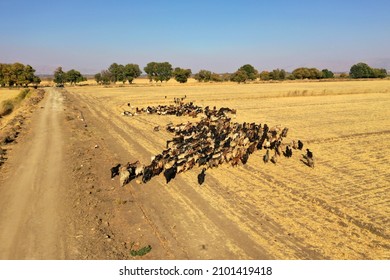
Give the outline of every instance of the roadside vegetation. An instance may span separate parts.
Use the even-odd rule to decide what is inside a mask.
[[[9,99],[3,100],[0,104],[0,117],[2,117],[11,114],[30,93],[30,89],[24,89],[20,91],[20,92],[16,97]]]

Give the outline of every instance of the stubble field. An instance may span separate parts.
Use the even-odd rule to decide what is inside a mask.
[[[5,100],[10,99],[11,99],[17,96],[17,95],[20,91],[20,89],[1,89],[0,87],[0,103]]]
[[[167,185],[162,174],[143,185],[134,181],[120,188],[118,180],[103,179],[115,190],[109,194],[116,197],[116,201],[131,201],[125,204],[117,202],[115,216],[110,222],[111,229],[125,245],[136,239],[139,244],[152,244],[153,250],[146,257],[154,259],[390,259],[390,80],[379,81],[304,82],[253,84],[203,84],[191,83],[187,85],[169,84],[156,85],[140,84],[123,87],[84,86],[67,88],[68,95],[82,112],[85,119],[107,157],[100,167],[108,172],[98,174],[109,178],[109,170],[114,164],[138,160],[149,165],[151,156],[161,153],[172,134],[163,129],[154,132],[155,125],[164,128],[167,123],[196,122],[199,118],[151,115],[145,114],[130,117],[121,115],[122,111],[156,105],[173,104],[173,98],[187,96],[186,101],[202,106],[237,108],[237,113],[232,122],[251,122],[288,127],[289,131],[284,143],[299,139],[314,152],[315,168],[310,168],[301,161],[303,151],[295,150],[292,158],[282,158],[275,164],[262,162],[263,149],[251,155],[247,164],[233,167],[226,163],[216,168],[207,170],[205,184],[200,187],[197,182],[198,167],[180,174]],[[137,219],[134,211],[141,211],[143,217]]]

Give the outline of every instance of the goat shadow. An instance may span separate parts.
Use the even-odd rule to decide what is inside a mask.
[[[313,165],[310,165],[309,160],[308,162],[306,158],[306,160],[300,159],[301,162],[305,164],[305,165],[309,167],[314,168],[314,162]]]

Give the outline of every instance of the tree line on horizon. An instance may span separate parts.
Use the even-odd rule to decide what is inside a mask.
[[[203,69],[193,75],[191,69],[186,69],[178,67],[174,68],[169,62],[149,62],[143,69],[150,82],[166,82],[173,78],[180,83],[186,83],[190,77],[200,82],[218,82],[231,81],[239,83],[244,83],[248,81],[296,80],[311,79],[332,79],[336,77],[333,72],[327,69],[320,70],[316,68],[301,67],[294,69],[290,74],[283,69],[275,69],[271,71],[265,71],[260,72],[248,63],[242,66],[233,73],[227,73],[219,74]],[[18,62],[11,64],[6,64],[0,63],[0,87],[25,86],[32,84],[36,87],[42,81],[35,73],[35,69],[30,66]],[[138,64],[123,64],[112,63],[108,68],[94,75],[96,82],[103,85],[119,82],[132,84],[133,80],[141,76],[142,72]],[[366,78],[383,78],[387,77],[387,69],[371,67],[365,63],[361,62],[351,66],[349,74],[343,73],[338,76],[342,78],[362,79]],[[74,69],[64,72],[60,66],[54,72],[53,82],[57,85],[62,86],[67,83],[74,85],[87,79],[78,71]]]
[[[287,72],[283,69],[275,69],[271,71],[264,71],[260,72],[251,65],[247,64],[243,65],[233,73],[227,73],[219,74],[203,69],[193,75],[191,69],[184,69],[179,67],[173,68],[169,62],[150,62],[143,69],[150,82],[165,82],[173,78],[180,83],[186,83],[189,77],[191,77],[200,82],[218,82],[231,81],[239,83],[244,83],[248,81],[255,81],[259,79],[263,81],[278,80],[328,79],[335,79],[335,74],[331,71],[327,69],[320,70],[316,68],[301,67],[297,68],[290,73]],[[108,68],[95,75],[95,79],[98,84],[109,84],[119,82],[125,83],[128,81],[130,85],[135,78],[141,77],[142,72],[138,64],[130,64],[124,65],[113,63]],[[387,77],[387,73],[386,69],[373,68],[364,63],[360,62],[351,67],[349,74],[343,73],[338,76],[341,78],[351,78],[355,79],[366,78],[383,78]]]

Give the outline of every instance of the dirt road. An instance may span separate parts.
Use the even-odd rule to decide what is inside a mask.
[[[4,177],[1,183],[1,189],[0,203],[2,209],[0,213],[0,259],[66,259],[65,240],[67,236],[67,225],[64,213],[64,188],[66,179],[63,175],[63,135],[61,127],[61,116],[63,112],[62,95],[54,89],[48,89],[45,100],[41,104],[42,108],[37,111],[31,121],[31,125],[29,129],[14,148],[8,160],[6,170],[2,170]]]

